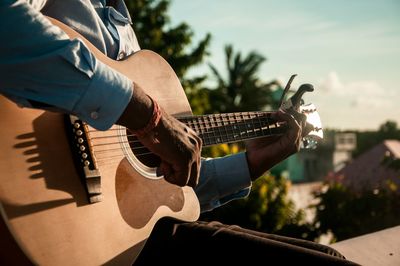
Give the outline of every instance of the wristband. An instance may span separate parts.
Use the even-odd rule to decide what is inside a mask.
[[[142,128],[137,130],[131,130],[131,132],[137,136],[139,138],[141,138],[145,136],[155,128],[158,124],[161,118],[161,109],[157,102],[154,100],[149,96],[153,104],[153,108],[152,115],[150,119],[146,125]]]

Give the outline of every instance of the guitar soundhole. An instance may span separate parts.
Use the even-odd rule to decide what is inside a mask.
[[[138,140],[136,136],[134,136],[127,130],[128,141],[132,151],[140,162],[149,167],[157,167],[160,165],[161,161],[159,157],[154,154],[149,150]]]

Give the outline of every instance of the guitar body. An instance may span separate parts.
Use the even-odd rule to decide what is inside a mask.
[[[168,216],[185,221],[195,221],[199,215],[199,203],[193,190],[188,187],[178,187],[156,177],[154,169],[141,163],[127,146],[126,131],[115,125],[108,131],[96,131],[88,126],[88,134],[93,140],[91,145],[101,147],[101,151],[92,150],[94,157],[98,159],[97,167],[101,175],[102,201],[91,205],[88,201],[85,187],[74,163],[73,154],[68,137],[71,132],[66,130],[63,115],[39,110],[21,109],[4,97],[0,95],[0,173],[0,209],[3,220],[1,224],[0,260],[17,258],[25,254],[34,264],[45,265],[131,265],[139,253],[157,221],[163,217]],[[155,53],[148,51],[141,51],[122,61],[114,61],[109,59],[91,45],[87,44],[98,59],[119,71],[137,83],[169,113],[177,116],[191,114],[189,104],[178,79],[168,63]],[[52,22],[63,28],[71,38],[77,37],[84,38],[57,22]],[[2,247],[12,247],[13,240],[23,253],[18,254],[14,248],[12,252]],[[119,137],[110,142],[110,138],[116,131]]]

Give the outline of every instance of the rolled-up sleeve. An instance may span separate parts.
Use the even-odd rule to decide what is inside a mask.
[[[42,14],[24,1],[2,0],[0,4],[0,36],[4,37],[0,44],[0,92],[20,105],[27,107],[37,107],[34,103],[56,110],[76,115],[94,127],[101,130],[107,129],[116,122],[126,107],[132,95],[133,85],[131,80],[96,59],[86,46],[80,40],[70,40],[66,34],[57,27],[52,25]]]
[[[232,200],[245,197],[249,194],[251,186],[251,180],[245,153],[244,152],[233,155],[212,159],[204,159],[202,160],[199,184],[195,189],[196,194],[200,202],[202,212],[209,211],[226,203]]]

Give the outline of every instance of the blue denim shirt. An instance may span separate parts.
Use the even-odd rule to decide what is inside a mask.
[[[124,2],[120,0],[113,6],[107,6],[105,0],[0,0],[0,7],[0,57],[0,93],[17,103],[20,107],[43,108],[74,114],[95,128],[105,131],[115,123],[125,109],[132,96],[133,86],[131,80],[96,59],[85,45],[78,40],[70,40],[67,35],[48,21],[43,15],[54,17],[78,31],[106,55],[115,59],[121,59],[140,49],[136,36],[131,26],[132,22]],[[202,160],[200,182],[195,190],[200,202],[202,211],[211,210],[231,200],[248,195],[251,184],[246,157],[243,152],[235,155],[219,158]]]

